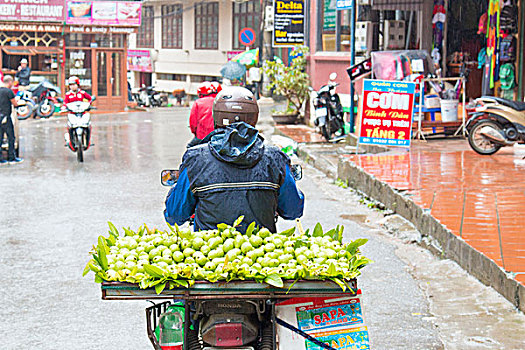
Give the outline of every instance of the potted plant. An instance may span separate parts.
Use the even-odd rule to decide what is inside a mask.
[[[303,117],[303,107],[308,99],[310,82],[309,76],[306,72],[306,57],[309,53],[309,48],[305,46],[297,46],[292,52],[291,56],[294,57],[290,65],[286,66],[282,61],[266,61],[264,71],[270,81],[269,88],[274,90],[275,93],[286,98],[287,102],[287,107],[284,111],[276,112],[272,116],[277,123],[294,123],[298,121],[300,117]]]

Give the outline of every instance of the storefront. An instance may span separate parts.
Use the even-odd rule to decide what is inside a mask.
[[[7,11],[13,16],[2,17],[0,21],[0,66],[3,74],[16,74],[21,59],[26,58],[32,71],[30,82],[36,84],[45,79],[60,87],[63,95],[66,90],[65,81],[70,76],[78,76],[81,82],[81,88],[97,96],[96,107],[103,111],[113,111],[124,110],[127,102],[127,77],[126,60],[128,35],[135,32],[140,22],[140,3],[107,1],[99,2],[96,6],[105,5],[102,9],[113,8],[115,13],[104,13],[105,19],[98,20],[94,18],[97,13],[92,2],[81,2],[83,13],[71,8],[79,3],[61,0],[49,0],[47,5],[35,5],[40,9],[34,13],[41,14],[23,18],[24,9],[21,4],[12,4],[7,0],[0,0],[0,6],[3,13]],[[125,9],[128,18],[118,20]],[[129,8],[139,12],[129,17]],[[45,15],[51,13],[55,14],[54,18]],[[46,22],[51,18],[54,22]],[[18,22],[14,19],[28,22]],[[88,5],[90,10],[86,12]]]
[[[525,2],[516,0],[501,1],[489,0],[477,1],[467,0],[447,1],[441,10],[443,21],[443,35],[438,37],[437,44],[443,47],[441,66],[448,76],[458,76],[464,66],[469,72],[467,92],[468,98],[476,98],[482,95],[493,95],[512,100],[522,100],[524,94],[522,81],[523,75],[523,24],[524,18],[523,14]]]

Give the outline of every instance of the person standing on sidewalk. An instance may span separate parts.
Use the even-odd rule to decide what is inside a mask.
[[[16,74],[15,73],[15,77],[19,83],[19,90],[24,91],[29,89],[30,82],[31,70],[28,66],[28,60],[24,58],[20,61],[20,65]]]
[[[8,163],[12,164],[20,163],[24,160],[16,157],[15,148],[15,136],[13,123],[11,117],[12,107],[18,105],[14,94],[11,89],[13,85],[13,77],[9,75],[5,75],[3,80],[4,86],[0,87],[0,146],[3,142],[4,136],[5,133],[7,135],[8,145],[8,159],[4,160],[0,151],[0,164],[4,164]]]

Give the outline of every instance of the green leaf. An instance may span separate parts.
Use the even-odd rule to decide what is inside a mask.
[[[331,262],[327,271],[327,273],[329,276],[333,276],[337,274],[337,270],[335,266],[332,261],[332,264]]]
[[[251,236],[255,228],[256,223],[254,222],[252,222],[248,227],[246,231],[246,234],[248,237]]]
[[[164,290],[166,286],[166,282],[165,282],[163,283],[162,283],[155,285],[155,290],[157,294],[157,295],[161,294],[163,290]]]
[[[281,232],[280,234],[288,237],[293,235],[295,232],[296,228],[294,227],[293,227],[289,229]]]
[[[302,239],[297,239],[294,244],[294,249],[297,249],[304,246],[308,247],[308,240]]]
[[[314,229],[313,233],[313,237],[322,237],[323,235],[323,231],[322,227],[320,223],[317,223]]]
[[[172,280],[172,282],[178,285],[182,286],[186,288],[188,288],[190,284],[190,282],[186,280]]]
[[[220,229],[218,230],[222,232],[223,231],[229,227],[230,226],[224,223],[221,223],[217,225],[217,228]]]
[[[103,281],[103,279],[98,275],[96,275],[95,278],[95,283],[102,283]]]
[[[283,288],[284,284],[282,279],[279,275],[275,274],[271,274],[264,279],[264,282],[268,284],[279,288]]]
[[[346,249],[351,255],[355,255],[359,249],[359,247],[363,245],[368,242],[368,239],[358,239],[350,243],[346,246]]]
[[[82,276],[84,277],[85,276],[91,271],[91,267],[90,266],[91,260],[86,266],[83,271],[83,272]]]
[[[241,217],[237,218],[237,221],[236,219],[233,225],[233,227],[236,227],[240,225],[244,219],[244,216],[239,216]]]
[[[103,246],[98,245],[97,249],[98,255],[98,259],[100,266],[103,270],[107,270],[108,268],[108,262],[106,254],[106,251],[104,247],[105,245],[105,241]]]
[[[342,288],[343,292],[346,291],[347,285],[346,287],[346,283],[341,280],[337,278],[332,278],[332,282],[333,281],[337,284]]]
[[[291,284],[286,293],[287,294],[289,293],[292,288],[296,283],[298,280],[299,282],[299,278],[297,278],[297,280],[296,278],[292,284]]]
[[[311,237],[310,230],[311,229],[307,229],[304,234],[306,237]]]
[[[113,223],[109,221],[108,220],[109,232],[110,234],[116,237],[120,236],[119,235],[119,233],[117,229]]]
[[[144,267],[145,272],[149,274],[150,276],[158,278],[162,278],[164,275],[164,274],[163,270],[156,266],[145,264]]]

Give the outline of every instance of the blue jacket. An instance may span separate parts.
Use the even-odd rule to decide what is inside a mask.
[[[297,186],[291,173],[289,157],[275,147],[266,145],[257,130],[246,123],[241,122],[214,131],[205,139],[206,143],[188,149],[184,155],[177,184],[169,192],[166,201],[165,218],[168,223],[182,225],[195,213],[195,229],[214,229],[220,223],[232,224],[242,214],[246,218],[239,229],[243,232],[251,222],[275,232],[275,213],[286,219],[291,220],[303,216],[304,196]]]

